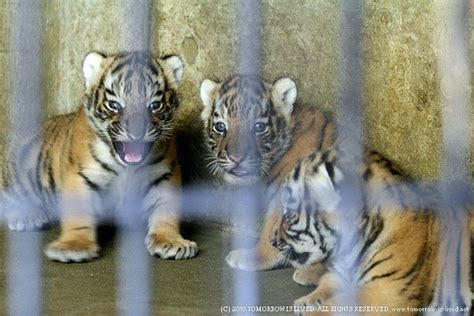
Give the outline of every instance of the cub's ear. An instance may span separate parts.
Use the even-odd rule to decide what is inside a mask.
[[[291,115],[293,108],[294,103],[296,99],[297,93],[296,84],[291,78],[285,77],[279,79],[275,81],[272,87],[272,96],[273,100],[281,109],[285,115]]]
[[[212,108],[215,96],[215,92],[216,92],[219,85],[219,84],[211,80],[207,79],[206,79],[201,83],[200,90],[200,94],[201,100],[203,104],[203,110],[201,114],[201,118],[203,121],[207,121],[212,110]]]
[[[90,52],[85,56],[83,63],[83,73],[85,80],[86,89],[89,90],[94,84],[99,77],[101,73],[103,66],[106,57],[100,53],[96,52]]]
[[[179,85],[182,80],[184,71],[184,64],[180,56],[175,55],[171,55],[166,57],[162,59],[166,66],[165,73],[168,78],[171,77],[173,78],[176,84],[176,86],[180,86]]]

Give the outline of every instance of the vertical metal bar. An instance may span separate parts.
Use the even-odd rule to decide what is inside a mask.
[[[118,304],[121,315],[147,315],[151,314],[150,307],[150,294],[151,290],[150,283],[150,256],[146,251],[144,245],[145,228],[141,222],[142,218],[136,218],[140,212],[134,212],[136,207],[141,204],[140,201],[133,201],[133,193],[124,204],[120,206],[120,211],[118,215],[118,220],[120,229],[119,234],[119,260],[118,264],[119,282],[119,292]],[[141,51],[148,52],[150,47],[151,5],[151,0],[122,0],[123,9],[122,28],[122,43],[125,50],[134,51]],[[121,192],[133,192],[133,190],[129,190],[125,187]]]
[[[11,95],[9,107],[10,115],[10,125],[9,144],[20,143],[39,132],[42,114],[41,72],[41,14],[42,8],[41,1],[31,0],[20,1],[10,2],[11,33],[10,40],[11,66],[10,71],[11,81]],[[41,258],[42,238],[41,233],[28,233],[9,233],[8,256],[9,260],[8,287],[8,297],[9,311],[10,315],[39,315],[41,311]]]
[[[256,213],[258,209],[259,201],[252,188],[242,188],[236,191],[234,195],[235,202],[233,204],[233,217],[234,221],[241,230],[245,226],[247,231],[256,231],[257,216]],[[234,306],[257,306],[259,301],[258,274],[255,272],[249,272],[236,269],[233,269]],[[234,234],[232,245],[233,249],[238,249],[247,248],[240,234]],[[255,314],[248,310],[244,315],[250,315]]]
[[[152,5],[151,0],[122,0],[123,9],[122,10],[123,14],[122,35],[124,49],[132,51],[143,51],[148,52],[150,48],[150,44],[151,34],[150,30],[152,21],[151,16],[151,11]]]
[[[262,13],[261,4],[259,1],[247,0],[241,0],[236,2],[236,13],[237,17],[236,22],[237,47],[236,58],[237,63],[236,72],[243,74],[252,74],[261,75],[261,49],[262,27]]]
[[[118,308],[121,315],[151,315],[150,306],[150,282],[151,278],[150,263],[150,256],[144,246],[144,227],[138,223],[133,223],[134,219],[129,217],[130,221],[125,224],[125,218],[121,219],[119,238],[119,252],[118,261],[119,289]],[[123,207],[129,207],[123,211],[133,211],[133,203],[128,203]],[[141,205],[139,203],[134,205]]]
[[[446,260],[438,274],[438,282],[443,281],[443,287],[436,296],[438,304],[451,307],[464,307],[471,304],[471,298],[469,285],[470,249],[470,228],[466,206],[469,200],[470,188],[467,184],[469,180],[469,167],[470,134],[471,89],[470,30],[471,14],[469,0],[458,0],[456,1],[441,1],[438,5],[440,22],[439,39],[439,67],[438,72],[440,77],[443,142],[442,170],[441,174],[440,193],[442,200],[440,212],[441,219],[440,252],[439,257]]]
[[[443,129],[443,152],[442,179],[449,180],[455,179],[466,180],[469,173],[468,161],[470,146],[470,138],[471,84],[470,80],[471,70],[469,46],[470,42],[470,18],[469,1],[459,0],[457,1],[445,1],[442,10],[444,14],[446,28],[440,39],[439,73],[441,81],[441,94]]]
[[[344,141],[343,148],[356,157],[361,157],[362,151],[362,110],[362,93],[361,89],[362,85],[362,48],[363,4],[361,1],[354,0],[342,1],[341,8],[341,33],[340,76],[340,115],[338,121],[338,132]],[[357,163],[356,160],[351,163]]]
[[[262,23],[261,4],[259,1],[247,0],[236,1],[236,28],[235,28],[237,39],[236,64],[236,72],[241,74],[254,75],[261,75],[261,53]],[[256,273],[245,272],[235,269],[233,272],[234,296],[234,305],[241,305],[254,306],[258,304],[259,300],[258,277]],[[235,204],[236,223],[238,227],[251,226],[258,222],[257,214],[258,200],[254,190],[247,188],[240,191],[237,197],[239,202]],[[234,235],[233,244],[233,249],[238,249],[243,248],[243,243],[239,236]],[[247,315],[254,314],[249,311]]]
[[[340,243],[340,249],[352,249],[357,243],[360,238],[357,225],[352,224],[358,222],[357,215],[363,205],[362,195],[359,176],[356,172],[356,166],[360,163],[363,151],[362,146],[362,94],[361,90],[362,84],[362,32],[364,9],[363,2],[356,0],[349,0],[341,2],[341,29],[340,80],[340,111],[338,119],[338,133],[342,141],[340,146],[342,151],[351,153],[345,163],[347,168],[345,176],[347,184],[341,188],[342,202],[339,210],[342,221],[340,229],[342,233]],[[346,255],[335,258],[335,265],[338,271],[346,282],[344,293],[339,293],[340,305],[357,305],[357,285],[353,279],[354,271],[359,264],[355,251],[349,251]]]
[[[42,233],[38,232],[10,232],[8,236],[9,237],[8,254],[8,306],[10,315],[40,315],[42,310],[41,259],[42,239]]]

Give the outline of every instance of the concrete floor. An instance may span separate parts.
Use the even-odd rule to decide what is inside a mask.
[[[173,261],[151,258],[151,274],[153,289],[151,300],[151,310],[154,315],[220,315],[221,305],[232,305],[234,295],[233,282],[233,270],[226,265],[224,259],[231,247],[232,234],[219,226],[196,226],[190,225],[184,235],[198,243],[200,252],[196,258],[180,261]],[[121,309],[117,306],[118,281],[117,268],[118,249],[117,236],[112,228],[101,229],[101,257],[95,261],[79,264],[66,264],[46,261],[43,257],[43,310],[45,315],[117,315]],[[280,269],[278,270],[254,273],[258,279],[260,295],[259,305],[285,305],[290,306],[295,299],[310,292],[310,288],[301,287],[291,280],[293,269]],[[4,229],[0,233],[0,250],[2,254],[0,261],[0,277],[2,281],[0,285],[0,315],[7,315],[7,249],[6,245],[7,233]],[[57,237],[57,229],[48,229],[43,234],[43,245]],[[250,274],[242,271],[238,278],[243,278]],[[256,241],[247,238],[246,242],[250,245]],[[26,263],[18,261],[18,266]]]

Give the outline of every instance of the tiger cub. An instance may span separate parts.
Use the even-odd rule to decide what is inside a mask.
[[[183,75],[183,62],[179,56],[171,56],[161,59],[140,52],[122,53],[107,56],[91,51],[84,59],[85,96],[78,112],[54,117],[46,122],[43,130],[22,145],[12,151],[3,173],[4,198],[7,204],[5,215],[10,229],[19,231],[37,229],[59,216],[61,227],[60,237],[47,246],[45,253],[49,259],[64,262],[78,262],[90,260],[98,256],[99,248],[96,236],[97,219],[109,208],[116,209],[125,204],[124,214],[130,218],[148,217],[148,233],[146,239],[146,246],[150,254],[164,258],[181,259],[194,257],[198,250],[196,244],[182,237],[179,230],[179,194],[181,178],[180,169],[177,163],[173,122],[175,112],[180,103],[177,89]]]
[[[256,76],[235,75],[220,83],[205,79],[201,85],[200,94],[203,105],[201,116],[204,126],[204,133],[210,153],[209,167],[212,173],[219,176],[229,184],[246,185],[259,181],[264,181],[266,189],[266,217],[260,239],[255,249],[240,249],[230,252],[226,259],[231,267],[248,270],[262,270],[274,268],[284,262],[283,256],[271,245],[270,240],[279,222],[281,211],[280,187],[283,181],[295,166],[298,160],[314,151],[326,148],[335,141],[335,126],[331,118],[321,111],[313,107],[295,103],[297,95],[296,83],[291,79],[284,77],[271,84]]]
[[[346,169],[341,154],[334,149],[315,153],[303,159],[288,178],[282,195],[283,217],[272,243],[295,268],[307,267],[322,262],[328,270],[317,280],[310,281],[317,286],[314,291],[296,301],[295,305],[333,305],[341,302],[339,296],[344,289],[342,280],[348,281],[348,275],[358,291],[358,304],[364,306],[406,307],[449,306],[465,307],[470,305],[469,221],[463,221],[455,228],[447,226],[442,228],[446,234],[442,235],[440,217],[435,211],[410,204],[418,202],[414,184],[406,183],[398,170],[388,161],[375,152],[367,153],[360,171],[364,201],[355,218],[356,236],[343,246],[340,237],[349,227],[341,225],[343,219],[337,211],[341,201],[339,189],[345,182]],[[448,230],[457,235],[460,240],[453,240]],[[355,258],[348,266],[346,258]],[[454,274],[453,261],[458,269]]]

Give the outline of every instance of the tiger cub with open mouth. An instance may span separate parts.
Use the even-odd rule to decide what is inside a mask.
[[[182,79],[184,64],[179,56],[171,56],[160,59],[141,52],[121,53],[107,56],[92,51],[84,58],[83,73],[85,80],[85,96],[79,109],[74,113],[55,116],[46,122],[42,131],[23,144],[13,148],[3,171],[3,197],[6,209],[5,215],[11,230],[34,230],[59,217],[61,225],[61,233],[58,239],[48,245],[45,252],[49,259],[65,262],[78,262],[90,260],[98,256],[99,248],[96,235],[97,218],[104,214],[105,209],[111,208],[115,210],[120,204],[129,218],[147,217],[148,221],[148,233],[146,239],[146,246],[150,254],[166,258],[179,259],[190,258],[196,255],[197,247],[195,243],[182,237],[179,230],[179,194],[181,183],[180,169],[176,156],[176,143],[173,128],[174,116],[180,102],[177,88]]]

